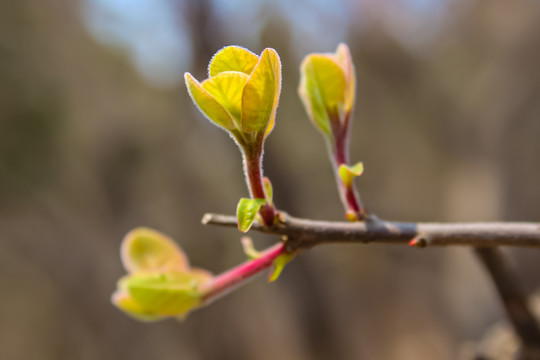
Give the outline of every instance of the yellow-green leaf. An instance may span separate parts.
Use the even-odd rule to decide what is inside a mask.
[[[362,162],[358,162],[358,163],[351,167],[347,166],[348,165],[342,164],[339,168],[339,175],[341,179],[346,187],[350,187],[355,176],[356,177],[362,175],[362,174],[364,170],[363,164]]]
[[[233,71],[228,71],[226,72],[222,72],[217,75],[206,80],[202,83],[202,87],[221,105],[232,115],[235,124],[238,129],[241,125],[242,109],[242,94],[249,76],[241,72]]]
[[[149,271],[167,271],[171,270],[184,271],[188,271],[189,267],[188,259],[180,247],[171,239],[165,235],[157,231],[147,228],[140,227],[133,230],[126,235],[121,246],[121,256],[124,267],[128,272]]]
[[[264,131],[267,136],[274,126],[276,110],[278,104],[281,87],[281,65],[279,57],[277,53],[274,49],[267,48],[262,52],[258,63],[251,74],[245,86],[242,98],[242,125],[241,129],[246,132],[257,132]]]
[[[345,82],[345,77],[342,69],[335,61],[326,56],[314,54],[310,56],[306,68],[306,74],[314,79],[314,84],[317,88],[323,102],[327,108],[334,107],[339,103],[344,102]]]
[[[338,62],[343,69],[346,81],[345,102],[345,111],[350,112],[354,106],[355,94],[356,80],[355,71],[351,56],[350,51],[347,45],[343,43],[340,43],[337,48],[336,53]]]
[[[211,121],[222,128],[230,130],[235,129],[235,123],[232,115],[209,93],[201,85],[190,73],[184,73],[185,80],[188,91],[194,103],[205,116]]]
[[[307,56],[303,61],[301,65],[301,80],[299,88],[299,94],[312,120],[323,133],[329,136],[331,135],[331,130],[329,113],[339,115],[340,106],[344,103],[345,97],[346,82],[344,72],[338,63],[329,56],[321,54],[313,54]]]
[[[274,261],[274,265],[272,270],[270,274],[269,275],[269,281],[272,282],[278,279],[278,278],[282,272],[286,264],[287,264],[294,258],[295,254],[293,253],[286,253],[277,257]]]
[[[261,206],[265,204],[266,200],[264,199],[259,199],[241,198],[238,204],[237,209],[237,215],[238,227],[241,232],[246,232],[250,229]]]
[[[238,46],[227,46],[216,53],[213,57],[209,65],[208,70],[209,77],[215,76],[222,72],[229,71],[235,71],[242,72],[249,75],[257,64],[259,59],[257,55],[242,47]]]
[[[172,273],[142,274],[131,275],[126,281],[125,286],[129,295],[138,306],[145,312],[165,316],[176,316],[185,314],[199,305],[201,300],[201,294],[197,290],[198,280],[189,274],[176,272]]]
[[[143,308],[130,297],[126,292],[116,291],[113,295],[111,299],[112,303],[118,308],[124,312],[128,315],[138,320],[143,321],[157,321],[163,319],[164,317],[160,315],[155,314]]]

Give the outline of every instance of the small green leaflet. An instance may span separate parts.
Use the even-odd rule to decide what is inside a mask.
[[[238,204],[237,209],[237,215],[238,229],[242,232],[247,232],[251,227],[260,208],[266,203],[266,199],[257,199],[241,198]]]
[[[351,167],[344,164],[340,165],[339,170],[339,175],[341,179],[346,187],[350,187],[354,178],[355,177],[359,176],[363,173],[364,169],[363,164],[362,162],[358,162],[358,163]]]
[[[282,272],[286,264],[287,264],[295,257],[295,253],[286,253],[277,257],[275,261],[274,260],[274,265],[272,270],[269,275],[269,282],[272,282],[278,279],[278,278]]]

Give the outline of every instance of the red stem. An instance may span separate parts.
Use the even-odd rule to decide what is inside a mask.
[[[349,157],[349,141],[348,137],[349,129],[349,115],[347,115],[343,125],[338,121],[331,121],[333,135],[334,137],[332,162],[334,166],[334,170],[342,203],[344,204],[347,213],[353,213],[360,220],[365,219],[365,211],[354,185],[346,186],[339,175],[339,167],[342,165],[348,165]]]
[[[280,242],[262,252],[260,257],[243,263],[213,278],[212,282],[204,288],[202,290],[203,293],[202,298],[204,304],[208,304],[213,301],[227,294],[239,286],[247,283],[247,280],[251,280],[255,275],[268,268],[272,265],[275,259],[286,252],[285,244]]]
[[[247,182],[251,197],[254,199],[264,199],[268,200],[266,196],[263,183],[262,168],[262,142],[261,145],[254,150],[250,149],[245,150],[244,158],[245,170],[247,178]],[[267,200],[267,204],[263,205],[259,211],[265,225],[271,227],[274,223],[275,213],[276,215],[275,208],[271,205],[269,205]]]

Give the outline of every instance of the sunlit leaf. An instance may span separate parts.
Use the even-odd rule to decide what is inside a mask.
[[[287,264],[294,258],[295,254],[293,253],[286,253],[277,257],[275,261],[274,260],[274,265],[272,270],[269,275],[269,281],[272,282],[278,279],[284,268],[286,264]]]
[[[329,137],[332,136],[332,121],[342,121],[344,112],[349,114],[352,110],[354,103],[356,81],[354,68],[349,50],[347,45],[342,43],[338,47],[335,53],[325,53],[313,54],[306,56],[301,65],[301,79],[298,91],[301,98],[311,119],[323,134]]]
[[[237,208],[237,215],[238,227],[240,231],[245,232],[249,231],[261,206],[265,204],[266,200],[262,199],[256,199],[242,198],[239,202]]]
[[[206,90],[202,86],[190,73],[186,73],[185,76],[186,85],[189,93],[194,103],[207,118],[219,126],[230,130],[235,129],[235,124],[233,116]]]
[[[354,165],[355,166],[350,167],[344,164],[342,164],[339,168],[339,175],[341,179],[346,187],[350,187],[355,176],[356,177],[362,175],[362,174],[364,170],[363,164],[364,163],[360,162]]]
[[[238,46],[227,46],[216,53],[213,57],[209,65],[208,70],[209,77],[215,76],[222,72],[229,71],[238,71],[249,75],[253,70],[257,64],[259,59],[257,55],[242,47]]]
[[[241,127],[242,105],[242,93],[249,76],[241,72],[233,71],[228,71],[226,72],[222,72],[217,75],[206,80],[202,83],[202,87],[220,104],[233,116],[233,119],[237,127]]]
[[[275,50],[267,48],[262,53],[258,63],[251,74],[244,89],[242,100],[242,125],[241,129],[246,132],[254,132],[265,131],[266,135],[271,131],[274,125],[276,109],[278,104],[281,87],[281,65],[279,57]]]
[[[163,319],[164,317],[160,315],[155,314],[143,308],[137,303],[128,294],[124,292],[116,291],[113,295],[111,299],[112,303],[118,308],[130,316],[137,320],[144,321],[157,321]]]
[[[313,79],[314,83],[313,83],[320,95],[322,100],[326,107],[333,107],[344,100],[345,82],[345,77],[342,69],[336,62],[326,56],[314,54],[308,57],[308,61],[306,65],[306,74]]]
[[[147,313],[152,313],[167,316],[176,316],[185,314],[199,305],[201,300],[201,294],[197,289],[199,280],[189,273],[171,272],[169,273],[162,273],[150,274],[144,273],[132,275],[126,281],[126,285],[127,292],[136,304]]]
[[[157,231],[147,228],[140,227],[133,230],[126,235],[121,246],[121,256],[124,267],[128,272],[147,271],[167,271],[171,270],[186,271],[190,268],[186,255],[178,245],[171,239],[165,235]]]
[[[331,135],[331,129],[329,113],[338,114],[340,104],[344,104],[346,83],[344,73],[342,69],[336,62],[329,57],[322,54],[313,54],[307,56],[301,64],[301,81],[299,89],[300,96],[312,120],[323,133],[327,135]]]

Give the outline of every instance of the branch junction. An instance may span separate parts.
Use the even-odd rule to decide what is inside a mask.
[[[280,212],[280,221],[270,227],[254,222],[252,229],[261,232],[280,236],[286,242],[289,251],[305,248],[310,248],[317,245],[328,243],[385,243],[406,244],[417,247],[438,246],[462,246],[485,247],[506,246],[536,248],[540,248],[540,223],[514,222],[449,223],[418,223],[383,221],[372,216],[361,222],[346,222],[324,221],[296,218]],[[233,227],[237,226],[236,217],[225,215],[207,213],[202,219],[202,224]]]

